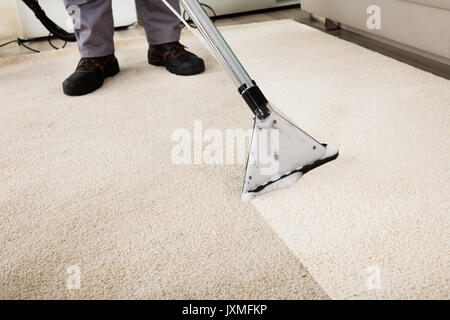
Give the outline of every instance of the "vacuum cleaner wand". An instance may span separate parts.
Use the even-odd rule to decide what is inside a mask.
[[[197,0],[181,0],[180,2],[196,25],[206,42],[215,54],[214,55],[225,67],[239,89],[239,92],[243,97],[256,117],[260,119],[265,119],[270,115],[270,111],[268,107],[268,102],[261,91],[256,84],[250,77],[240,62],[223,37],[204,10],[201,5]]]
[[[179,0],[182,5],[196,25],[203,38],[202,43],[206,44],[208,49],[224,66],[237,86],[239,92],[255,116],[255,120],[243,189],[243,201],[250,201],[254,196],[290,186],[305,173],[338,157],[338,151],[336,147],[320,143],[269,107],[269,102],[255,82],[251,78],[212,21],[197,0]],[[162,0],[180,19],[184,24],[188,25],[165,0]],[[192,29],[188,27],[191,31],[195,33]]]

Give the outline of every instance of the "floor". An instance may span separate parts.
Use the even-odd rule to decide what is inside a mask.
[[[172,155],[174,134],[189,130],[196,119],[206,128],[214,128],[224,133],[228,128],[251,129],[252,123],[250,113],[223,69],[192,35],[186,32],[182,42],[205,59],[208,71],[195,77],[176,77],[163,68],[147,65],[145,57],[147,43],[141,37],[116,41],[116,48],[122,71],[116,77],[107,80],[102,89],[83,97],[66,97],[61,90],[61,82],[71,70],[78,55],[77,50],[53,50],[40,55],[24,55],[0,60],[1,79],[0,94],[0,213],[0,299],[288,299],[329,299],[327,295],[264,219],[252,206],[241,201],[244,155],[241,163],[233,165],[175,165]],[[234,30],[237,26],[223,28],[224,35],[238,48],[243,48],[242,57],[246,61],[255,46],[248,46],[247,31],[259,32],[248,26],[244,32]],[[79,284],[66,282],[78,274]],[[208,96],[201,90],[187,90],[187,88],[208,88]],[[287,19],[284,23],[303,26]],[[267,59],[268,50],[261,55]],[[275,23],[278,29],[283,23]],[[21,76],[26,69],[27,77]]]
[[[289,189],[266,194],[245,205],[240,199],[246,152],[238,152],[239,148],[220,148],[228,129],[249,130],[253,124],[248,110],[225,71],[188,31],[182,41],[205,59],[208,71],[195,77],[178,77],[145,62],[146,44],[142,37],[116,41],[117,55],[121,63],[121,73],[106,81],[102,89],[83,97],[66,97],[60,87],[78,56],[77,50],[55,50],[39,55],[24,55],[0,60],[1,79],[0,94],[0,238],[0,298],[145,299],[318,299],[448,299],[449,285],[448,250],[450,187],[449,114],[450,81],[291,20],[282,20],[243,26],[228,26],[221,29],[274,106],[315,139],[339,146],[340,158],[310,172]],[[240,154],[234,165],[220,165]],[[266,49],[288,46],[292,49],[275,51]],[[203,146],[203,157],[192,145]],[[203,158],[205,163],[193,165],[193,161]]]
[[[432,60],[380,42],[342,29],[324,31],[342,39],[349,41],[416,67],[447,79],[450,79],[450,66]],[[223,26],[243,24],[285,19],[291,19],[304,24],[320,29],[322,28],[318,23],[311,21],[308,14],[299,10],[299,6],[290,6],[290,7],[266,10],[244,14],[233,15],[221,17],[215,22],[219,26]],[[123,30],[118,30],[115,35],[116,39],[122,39],[145,35],[144,29],[139,25],[135,25]],[[0,49],[0,58],[31,53],[29,49],[12,44]],[[47,40],[42,40],[27,44],[32,48],[36,50],[43,51],[54,50]],[[64,43],[56,39],[53,44],[59,48]],[[76,43],[68,43],[66,47],[76,46]]]

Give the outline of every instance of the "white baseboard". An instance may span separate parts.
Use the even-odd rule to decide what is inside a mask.
[[[450,66],[450,59],[440,56],[434,54],[426,51],[409,46],[389,39],[384,38],[362,30],[344,24],[340,24],[342,29],[356,33],[368,38],[399,48],[424,57],[433,60]]]
[[[18,25],[13,24],[3,25],[5,24],[0,24],[0,42],[11,39],[17,38],[19,33],[18,30]]]

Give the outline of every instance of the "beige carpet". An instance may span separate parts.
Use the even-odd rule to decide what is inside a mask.
[[[340,149],[340,159],[309,173],[291,189],[266,195],[252,202],[280,236],[301,260],[315,279],[332,298],[433,298],[446,299],[450,298],[449,229],[450,197],[450,82],[446,80],[352,44],[292,22],[283,22],[251,28],[248,47],[258,53],[258,58],[252,59],[250,50],[241,50],[242,55],[250,70],[256,72],[263,88],[275,104],[301,127],[321,141],[338,145]],[[268,42],[276,48],[287,48],[278,51],[276,61],[267,46]],[[237,48],[245,48],[240,42],[236,41]]]
[[[108,81],[103,89],[87,97],[69,98],[61,94],[60,83],[73,69],[76,53],[68,50],[0,61],[1,100],[0,105],[0,242],[1,298],[327,298],[327,294],[333,298],[449,298],[448,224],[450,87],[447,81],[294,22],[276,22],[224,28],[224,34],[269,98],[301,127],[318,139],[339,145],[342,152],[339,160],[311,172],[291,189],[268,194],[252,202],[258,211],[240,201],[243,166],[173,166],[170,158],[172,130],[179,128],[192,129],[194,120],[202,120],[205,128],[251,128],[250,115],[227,76],[212,58],[207,58],[208,72],[198,77],[180,78],[145,64],[145,39],[121,41],[117,49],[123,72],[117,77]],[[68,291],[65,284],[67,267],[78,264],[81,272],[81,289]],[[183,38],[189,47],[203,56],[208,55],[189,34]]]
[[[188,78],[174,76],[162,69],[146,65],[146,43],[144,38],[118,42],[117,54],[123,70],[117,77],[106,82],[103,89],[86,97],[72,98],[64,96],[61,90],[61,81],[72,71],[78,59],[78,52],[67,50],[0,60],[0,245],[0,298],[91,298],[280,299],[325,299],[329,298],[251,204],[242,203],[240,197],[243,174],[243,166],[174,166],[171,160],[171,133],[178,128],[192,129],[194,120],[202,120],[205,128],[252,128],[251,118],[228,77],[211,58],[207,58],[208,73]],[[79,267],[81,284],[79,290],[68,290],[66,284]],[[208,56],[191,35],[186,35],[183,40],[196,52]],[[237,33],[228,27],[230,35]]]

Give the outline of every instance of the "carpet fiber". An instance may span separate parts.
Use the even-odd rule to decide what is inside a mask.
[[[146,44],[143,38],[118,41],[116,51],[123,70],[118,76],[108,80],[102,89],[86,97],[68,98],[61,93],[61,82],[74,68],[78,52],[67,50],[1,60],[0,143],[0,298],[365,298],[447,298],[449,290],[448,238],[449,186],[449,82],[289,20],[222,28],[226,38],[271,101],[301,127],[321,141],[338,144],[342,153],[339,159],[308,174],[292,188],[266,195],[246,206],[240,199],[244,165],[173,165],[171,158],[171,133],[180,127],[192,131],[194,120],[201,120],[204,128],[248,128],[252,126],[251,116],[225,72],[189,34],[182,39],[191,49],[206,58],[207,73],[186,79],[145,64]],[[80,269],[81,289],[68,290],[66,283],[72,266]]]
[[[250,39],[258,39],[258,34],[264,34],[265,40],[252,40],[250,47],[257,52],[259,61],[252,61],[250,50],[241,52],[251,70],[258,71],[262,88],[277,107],[303,129],[322,142],[337,144],[341,150],[338,160],[310,172],[291,189],[268,194],[254,201],[255,206],[304,264],[315,279],[332,298],[429,298],[448,299],[450,292],[449,236],[450,188],[450,82],[392,59],[293,22],[273,23],[268,31],[263,24],[251,30]],[[279,50],[274,60],[266,49],[268,42],[275,48],[289,47],[289,50]]]
[[[78,51],[66,50],[0,60],[1,83],[0,118],[0,221],[0,298],[60,298],[249,299],[325,299],[329,298],[252,205],[241,203],[240,196],[243,173],[243,166],[174,165],[171,160],[172,132],[180,128],[192,129],[194,120],[202,121],[205,128],[252,128],[251,117],[222,68],[211,57],[206,60],[208,72],[196,77],[178,77],[146,63],[146,42],[144,38],[117,42],[117,55],[122,67],[121,73],[113,79],[108,79],[102,89],[88,96],[74,98],[63,96],[61,83],[73,70],[78,59]],[[205,57],[209,56],[190,34],[182,39],[194,51]],[[236,32],[228,28],[230,35]]]

